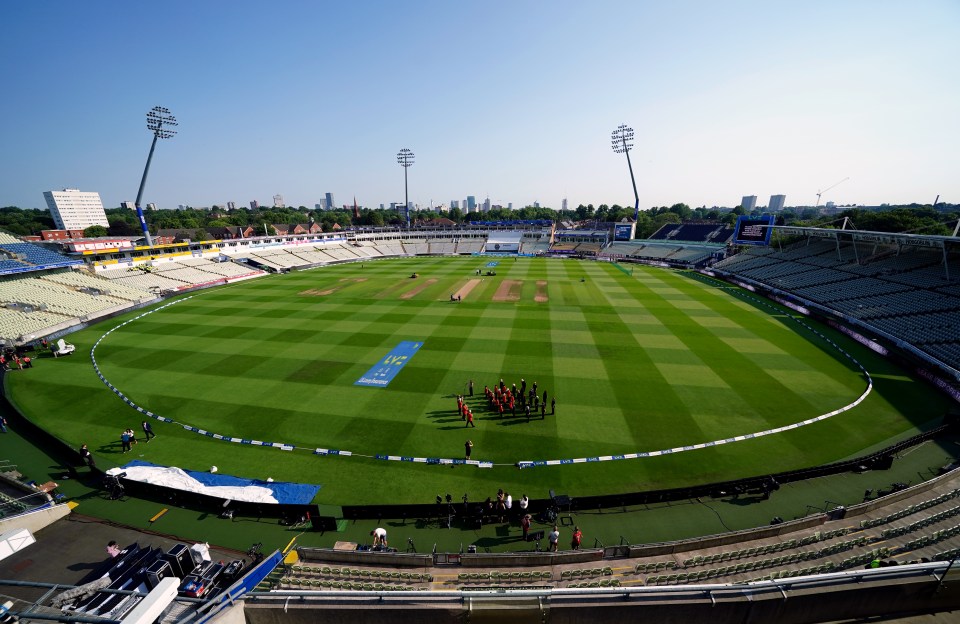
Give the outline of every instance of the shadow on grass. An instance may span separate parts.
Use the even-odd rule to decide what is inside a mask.
[[[539,418],[532,418],[528,420],[524,417],[519,417],[515,419],[511,418],[511,419],[502,421],[498,420],[496,424],[504,427],[520,425],[527,425],[533,423],[533,422],[543,420]]]
[[[763,502],[769,500],[769,496],[759,495],[750,495],[746,496],[740,496],[736,498],[722,499],[720,502],[741,507]]]

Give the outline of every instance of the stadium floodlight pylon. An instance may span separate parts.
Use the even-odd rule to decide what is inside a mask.
[[[407,170],[414,162],[414,154],[409,148],[402,148],[397,155],[397,162],[404,168],[405,196],[404,210],[406,217],[407,225],[408,229],[410,224],[409,211],[408,188]]]
[[[148,157],[135,202],[135,208],[148,246],[153,246],[152,240],[141,206],[141,202],[147,176],[158,139],[165,139],[172,138],[177,132],[170,127],[178,126],[176,118],[171,114],[170,110],[164,107],[156,106],[147,113],[147,128],[152,131],[154,135]]]
[[[639,199],[631,162],[629,156],[629,151],[633,148],[634,130],[624,124],[620,124],[612,133],[611,142],[614,153],[622,153],[626,154],[631,180],[635,197],[635,221],[637,221],[639,216]]]

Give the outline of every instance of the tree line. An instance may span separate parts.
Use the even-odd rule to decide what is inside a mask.
[[[396,210],[360,208],[358,219],[351,210],[317,211],[301,206],[228,211],[218,208],[199,208],[149,211],[144,214],[152,234],[161,229],[196,229],[231,226],[252,227],[255,231],[273,235],[270,225],[317,222],[325,232],[333,230],[335,224],[343,228],[354,226],[405,226],[405,220]],[[837,215],[823,216],[814,208],[787,208],[777,213],[777,224],[816,227],[839,227],[847,216],[859,230],[945,235],[951,234],[960,210],[958,205],[925,206],[913,204],[906,206],[886,206],[878,211],[852,207]],[[580,204],[577,208],[559,211],[548,207],[526,207],[516,210],[497,208],[485,213],[465,213],[459,208],[443,211],[417,211],[410,214],[414,223],[427,224],[439,218],[449,219],[458,224],[474,221],[545,220],[575,222],[581,224],[612,222],[633,218],[633,208],[628,206]],[[635,237],[646,238],[668,222],[701,221],[732,225],[738,216],[747,213],[740,205],[732,210],[702,207],[692,208],[683,202],[668,206],[653,207],[639,212]],[[17,236],[38,235],[43,229],[56,229],[48,210],[0,207],[0,228]],[[109,227],[93,226],[84,231],[87,236],[138,236],[141,232],[136,212],[122,208],[112,208],[105,210]],[[757,217],[763,211],[755,210],[751,214]]]

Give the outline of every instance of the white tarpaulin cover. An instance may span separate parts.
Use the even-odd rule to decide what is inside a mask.
[[[115,475],[126,472],[126,479],[220,498],[246,502],[278,504],[271,489],[265,487],[253,485],[245,486],[206,486],[179,468],[173,467],[149,466],[130,466],[123,468],[113,468],[107,471],[107,475]]]

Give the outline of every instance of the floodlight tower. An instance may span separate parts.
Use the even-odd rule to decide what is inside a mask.
[[[620,124],[612,133],[612,148],[615,153],[622,153],[626,154],[631,180],[635,197],[635,221],[637,221],[639,216],[639,200],[631,162],[629,156],[629,152],[633,146],[634,130],[624,124]]]
[[[407,222],[407,226],[409,229],[410,222],[409,211],[408,188],[407,170],[414,162],[414,154],[409,148],[403,148],[397,155],[397,162],[404,168],[405,192],[405,201],[404,208]]]
[[[170,129],[170,126],[177,126],[178,124],[174,116],[164,107],[156,106],[147,113],[147,128],[153,132],[154,136],[151,146],[135,203],[136,212],[148,245],[152,247],[152,240],[141,206],[141,202],[147,176],[158,139],[167,139],[177,134],[175,130]]]

